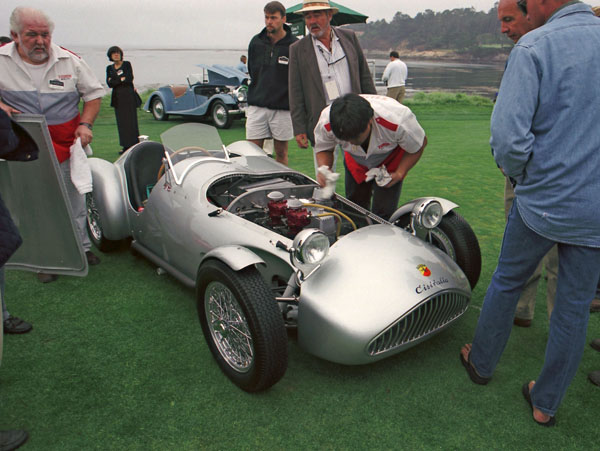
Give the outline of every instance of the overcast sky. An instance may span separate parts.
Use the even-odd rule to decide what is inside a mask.
[[[56,24],[53,41],[61,45],[92,46],[105,47],[117,44],[123,48],[217,48],[240,49],[246,48],[250,38],[264,27],[263,8],[268,0],[81,0],[74,1],[62,0],[0,0],[0,34],[8,35],[9,29],[8,18],[15,6],[30,6],[44,10]],[[369,16],[369,21],[383,19],[389,22],[398,11],[413,17],[419,12],[429,9],[436,11],[458,8],[471,8],[487,12],[495,5],[495,0],[344,0],[336,2]],[[299,0],[281,1],[287,7],[297,4]]]

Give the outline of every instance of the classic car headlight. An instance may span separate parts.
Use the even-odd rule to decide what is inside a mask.
[[[443,209],[440,203],[435,200],[428,200],[416,206],[413,211],[415,223],[417,225],[427,229],[432,229],[438,226],[442,219],[443,215]]]
[[[234,94],[238,102],[243,103],[247,101],[247,89],[245,86],[241,87],[238,88]]]
[[[319,263],[323,261],[328,254],[329,248],[329,240],[326,235],[316,229],[304,229],[296,235],[293,244],[293,249],[291,253],[291,257],[293,265],[305,274],[315,268]]]

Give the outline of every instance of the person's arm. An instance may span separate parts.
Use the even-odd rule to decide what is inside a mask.
[[[129,61],[124,61],[122,66],[123,70],[123,75],[122,79],[124,78],[123,82],[133,84],[134,77],[133,74],[133,70],[131,65]]]
[[[108,65],[106,71],[107,75],[106,82],[109,87],[113,88],[118,85],[122,83],[120,79],[117,75],[112,65]]]
[[[535,138],[531,130],[538,100],[540,87],[539,72],[536,62],[529,48],[519,46],[515,46],[508,61],[491,119],[491,137],[490,142],[494,158],[498,166],[505,175],[513,179],[518,183],[522,183],[523,177],[526,172],[526,166],[530,158]]]
[[[371,73],[367,62],[357,37],[354,33],[353,37],[358,58],[359,66],[360,83],[361,89],[361,94],[377,94],[373,79],[373,75]]]
[[[300,148],[308,148],[307,123],[307,114],[300,72],[299,49],[300,42],[290,45],[290,53],[288,79],[290,112],[293,126],[293,131],[297,143]]]
[[[393,179],[384,187],[389,188],[393,186],[404,179],[409,171],[411,170],[420,159],[427,144],[427,137],[425,137],[422,145],[420,149],[415,153],[411,153],[405,152],[396,170],[390,174]]]
[[[248,55],[247,57],[246,68],[246,72],[250,78],[251,79],[255,79],[258,75],[254,69],[255,52],[254,51],[254,37],[250,42],[247,51]],[[240,65],[240,70],[242,69]]]
[[[92,127],[100,108],[101,102],[101,98],[97,98],[84,103],[83,110],[81,114],[80,123],[75,132],[75,139],[80,137],[82,146],[85,146],[91,142],[93,138]]]
[[[0,102],[0,109],[4,111],[8,116],[12,116],[12,114],[21,114],[21,111],[18,110],[8,105],[1,101]]]
[[[322,151],[316,153],[315,158],[316,156],[317,168],[318,168],[324,165],[328,167],[331,171],[333,165],[334,157],[334,152],[335,148],[331,148],[330,150]],[[317,172],[317,181],[321,187],[325,187],[326,183],[325,176],[319,172]]]
[[[387,81],[389,77],[390,69],[390,65],[389,62],[385,69],[382,75],[382,82],[387,82]]]
[[[4,156],[9,154],[17,147],[18,143],[18,138],[15,133],[14,133],[9,115],[2,108],[0,111],[0,158],[4,158]]]

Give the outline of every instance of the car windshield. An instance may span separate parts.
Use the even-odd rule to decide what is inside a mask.
[[[207,79],[206,73],[196,73],[192,74],[189,74],[187,77],[188,82],[190,86],[192,86],[196,84],[204,83],[208,83],[208,77]]]

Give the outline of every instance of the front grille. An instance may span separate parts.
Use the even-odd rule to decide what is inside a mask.
[[[367,348],[368,355],[374,356],[400,347],[438,330],[463,314],[469,305],[469,297],[462,293],[456,292],[444,292],[427,300],[383,331],[370,342]]]

